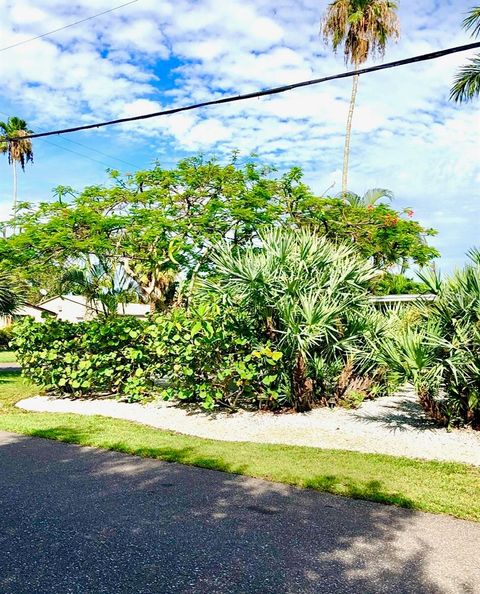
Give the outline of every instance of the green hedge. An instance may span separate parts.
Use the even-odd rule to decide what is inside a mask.
[[[137,319],[124,317],[77,323],[48,319],[41,323],[27,319],[15,327],[13,344],[25,375],[47,390],[78,396],[89,394],[97,395],[114,393],[127,394],[129,381],[142,367],[143,358],[139,339],[144,332],[144,324]]]
[[[10,341],[12,340],[13,336],[13,327],[11,326],[6,326],[8,327],[0,328],[0,351],[5,351],[9,350],[10,346]]]
[[[288,393],[282,368],[282,353],[248,338],[237,333],[238,318],[234,324],[230,316],[215,305],[203,306],[188,312],[180,308],[144,321],[129,317],[100,318],[89,322],[73,323],[51,319],[38,324],[29,319],[15,325],[13,344],[24,374],[49,392],[77,397],[88,396],[116,395],[132,401],[157,396],[201,402],[204,407],[211,408],[217,403],[228,406],[245,405],[276,407],[286,401]]]

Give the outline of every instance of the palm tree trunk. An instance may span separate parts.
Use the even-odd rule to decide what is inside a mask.
[[[313,402],[313,380],[307,376],[307,368],[305,359],[301,353],[297,353],[293,370],[292,371],[292,387],[293,403],[294,407],[297,412],[306,412],[311,410]]]
[[[359,74],[353,76],[352,83],[352,89],[349,110],[347,119],[344,149],[343,169],[342,180],[342,193],[345,194],[348,188],[348,170],[350,151],[350,144],[353,115],[358,87]]]
[[[16,213],[17,205],[17,178],[16,161],[14,158],[12,162],[13,174],[13,216],[14,214],[13,223],[13,235],[15,235],[16,231],[16,225],[17,211]]]
[[[209,254],[211,249],[211,246],[206,248],[205,252],[202,255],[194,268],[191,279],[190,279],[188,291],[186,299],[186,309],[188,310],[190,306],[193,292],[200,268],[205,261]]]

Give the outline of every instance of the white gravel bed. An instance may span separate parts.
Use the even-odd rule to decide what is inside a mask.
[[[434,460],[455,461],[480,466],[480,432],[469,430],[454,430],[449,432],[432,424],[424,415],[411,392],[407,390],[396,395],[366,402],[357,410],[319,408],[304,414],[276,414],[265,412],[209,413],[167,402],[144,405],[123,403],[112,399],[88,400],[74,400],[38,396],[20,401],[17,405],[23,409],[34,411],[99,415],[134,421],[154,427],[216,440],[257,442],[296,445],[387,454]]]

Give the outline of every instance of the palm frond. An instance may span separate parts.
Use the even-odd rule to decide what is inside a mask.
[[[351,246],[335,245],[306,229],[295,231],[283,229],[271,229],[260,234],[261,245],[238,250],[230,244],[220,243],[213,251],[211,259],[214,266],[214,278],[204,281],[200,290],[205,298],[211,297],[212,292],[223,302],[236,305],[268,322],[270,337],[273,330],[278,338],[279,345],[291,353],[301,353],[304,358],[309,358],[319,351],[342,356],[348,345],[358,339],[357,328],[347,322],[349,312],[359,317],[370,307],[366,296],[369,279],[377,273],[370,264],[360,259]],[[346,335],[351,328],[355,336]]]
[[[480,95],[480,55],[478,55],[471,59],[470,59],[468,63],[459,69],[450,92],[450,99],[456,102],[467,102],[472,100]]]
[[[467,256],[476,266],[480,266],[480,248],[478,248],[474,247],[467,251]]]
[[[0,152],[6,153],[10,164],[18,161],[23,171],[27,162],[33,162],[33,147],[31,141],[25,137],[32,133],[25,120],[14,116],[9,118],[6,122],[0,122],[0,127],[4,134],[0,138]]]
[[[468,15],[465,18],[462,23],[463,28],[468,31],[471,30],[472,36],[477,37],[480,33],[480,6],[472,8]]]
[[[374,205],[381,199],[386,197],[389,201],[393,200],[394,196],[393,192],[387,189],[381,188],[373,188],[366,191],[363,197],[363,204],[367,206],[370,205]]]
[[[362,197],[354,192],[350,191],[345,191],[347,192],[341,192],[337,193],[336,197],[341,199],[343,200],[352,206],[358,207],[362,206],[363,200],[362,202]]]
[[[15,313],[24,303],[24,299],[21,293],[20,289],[10,276],[1,273],[0,278],[0,315],[10,315]]]
[[[441,290],[442,286],[442,280],[440,272],[432,268],[428,268],[417,271],[417,275],[420,280],[426,285],[428,289],[431,293],[436,294]]]
[[[386,198],[389,200],[393,200],[394,196],[393,192],[387,189],[381,188],[373,188],[366,191],[363,196],[351,191],[339,192],[335,197],[342,199],[351,206],[358,207],[374,205],[382,198]]]
[[[389,0],[336,0],[329,5],[321,23],[321,31],[326,43],[331,42],[334,52],[343,44],[344,50],[345,63],[357,65],[364,63],[370,57],[383,56],[389,39],[399,38],[399,21],[396,12],[397,4]]]

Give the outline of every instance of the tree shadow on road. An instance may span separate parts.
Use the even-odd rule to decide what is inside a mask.
[[[417,593],[476,592],[479,571],[472,562],[480,544],[480,531],[473,525],[448,518],[415,513],[408,510],[329,495],[240,476],[61,443],[13,435],[3,439],[0,448],[0,471],[2,476],[0,529],[0,592],[5,593],[144,594],[163,593],[228,594]],[[226,471],[224,462],[205,458],[204,465]],[[367,487],[382,500],[382,485],[372,481]],[[332,476],[315,479],[312,486],[319,486],[318,482],[338,480]],[[472,538],[465,540],[464,526],[473,526]],[[349,495],[362,496],[353,483]],[[444,555],[446,542],[448,538],[449,556]]]

